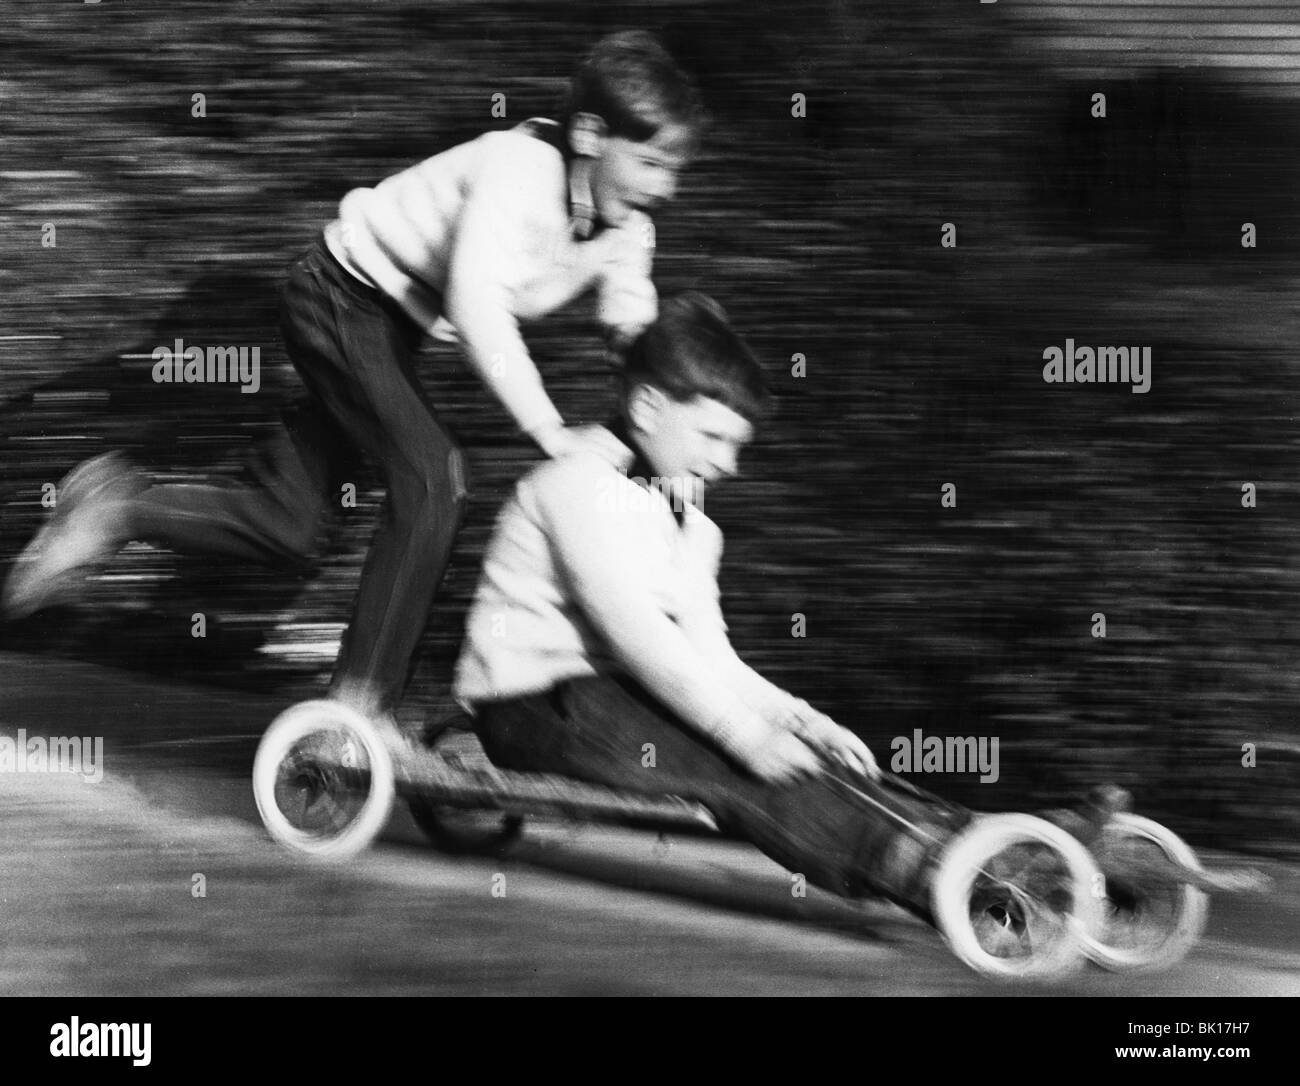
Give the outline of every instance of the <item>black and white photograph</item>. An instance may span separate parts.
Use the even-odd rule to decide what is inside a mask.
[[[1209,1063],[1258,1070],[1282,1036],[1264,1027],[1300,985],[1300,8],[1282,0],[3,0],[0,54],[0,979],[36,1068],[193,1068],[168,1020],[279,1015],[282,1004],[202,997],[319,997],[323,1015],[367,997],[851,997],[889,1008],[900,1035],[942,1050],[941,1032],[907,1020],[923,997],[939,1018],[1080,1015],[1049,1038],[1095,1066]],[[444,1012],[402,1000],[350,1013],[431,1023]]]

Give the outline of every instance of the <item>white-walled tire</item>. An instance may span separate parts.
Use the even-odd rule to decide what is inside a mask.
[[[375,724],[356,710],[336,701],[322,699],[300,703],[283,712],[268,728],[261,741],[254,761],[253,788],[258,810],[269,833],[279,843],[296,852],[324,859],[343,859],[354,855],[368,846],[385,827],[395,796],[395,777],[391,754]]]
[[[1107,878],[1103,909],[1095,935],[1086,946],[1087,956],[1104,969],[1119,972],[1157,971],[1177,964],[1200,938],[1208,918],[1208,895],[1200,888],[1174,878],[1139,874],[1136,878],[1112,875]],[[1108,868],[1118,864],[1124,869],[1140,871],[1144,854],[1157,861],[1169,861],[1197,872],[1203,870],[1193,850],[1168,828],[1148,818],[1119,812],[1105,825],[1096,851],[1111,858]]]
[[[931,888],[931,903],[936,925],[958,959],[982,974],[1003,979],[1048,979],[1069,974],[1084,964],[1083,939],[1096,929],[1100,912],[1101,875],[1088,852],[1074,837],[1043,819],[1022,813],[981,816],[948,843],[940,857]]]

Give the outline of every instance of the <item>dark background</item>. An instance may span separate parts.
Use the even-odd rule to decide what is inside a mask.
[[[554,111],[574,62],[600,34],[638,26],[656,30],[699,79],[716,122],[676,201],[659,219],[656,276],[662,292],[697,287],[718,296],[763,358],[780,403],[745,462],[745,478],[707,500],[729,541],[722,588],[735,643],[751,663],[861,732],[886,761],[894,735],[1000,736],[1001,781],[929,776],[921,783],[984,809],[1055,804],[1104,777],[1135,788],[1140,808],[1202,843],[1296,855],[1298,577],[1296,438],[1297,102],[1287,87],[1148,47],[1086,64],[1006,3],[581,3],[64,2],[11,0],[0,36],[0,440],[0,549],[7,564],[41,523],[40,490],[90,453],[119,446],[169,478],[235,477],[293,383],[274,330],[281,271],[331,216],[340,196],[478,132]],[[300,696],[319,688],[330,661],[307,647],[343,622],[380,495],[373,478],[358,480],[364,501],[329,524],[318,569],[300,577],[132,546],[96,581],[85,603],[0,628],[0,648],[54,653]],[[426,353],[428,387],[473,456],[476,505],[411,689],[410,715],[441,712],[461,619],[494,510],[534,455],[448,347]],[[528,338],[560,408],[571,421],[604,419],[613,401],[589,306],[532,327]],[[180,335],[189,344],[262,346],[263,393],[151,383],[148,354]],[[1153,389],[1043,384],[1042,351],[1065,342],[1153,347]],[[941,223],[957,224],[958,248],[939,247]],[[1107,119],[1089,116],[1094,91],[1108,94]],[[491,94],[507,94],[508,118],[490,118]],[[208,637],[190,638],[192,612],[207,614]],[[958,508],[939,507],[944,482],[958,485]],[[1242,743],[1257,743],[1258,768],[1242,768]],[[1258,248],[1240,246],[1244,221],[1259,228]],[[1240,506],[1245,481],[1258,486],[1258,509]],[[44,222],[57,224],[57,249],[40,246]],[[790,117],[793,93],[807,95],[807,118]],[[1107,638],[1090,636],[1095,611],[1106,613]],[[791,637],[792,614],[806,615],[807,637]],[[208,116],[191,117],[191,94],[202,92]],[[807,356],[807,376],[790,376],[794,353]],[[1144,41],[1187,34],[1175,23]]]

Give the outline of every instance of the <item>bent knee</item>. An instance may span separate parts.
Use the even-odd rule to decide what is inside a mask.
[[[445,523],[449,517],[458,520],[463,516],[469,500],[469,476],[465,454],[457,446],[451,446],[444,455],[438,457],[423,470],[409,470],[395,476],[390,482],[389,497],[389,515],[417,530]]]

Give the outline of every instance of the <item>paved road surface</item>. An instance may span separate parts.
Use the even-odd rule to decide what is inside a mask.
[[[539,826],[510,862],[446,857],[427,848],[405,814],[398,815],[381,845],[345,867],[324,867],[289,857],[266,838],[253,807],[247,776],[259,730],[281,706],[267,699],[160,681],[65,661],[0,654],[5,693],[0,732],[104,737],[106,773],[97,785],[68,776],[21,774],[0,776],[0,810],[6,829],[0,849],[0,992],[32,994],[290,994],[671,993],[919,995],[996,994],[1018,990],[978,979],[951,958],[934,932],[887,906],[852,906],[817,892],[793,899],[788,874],[745,845],[574,825]],[[1278,884],[1267,898],[1216,899],[1208,936],[1187,963],[1158,977],[1121,978],[1089,973],[1054,991],[1087,994],[1300,995],[1300,868],[1266,863]],[[497,875],[505,875],[505,897],[491,893]],[[195,896],[196,875],[203,875],[205,896]]]

